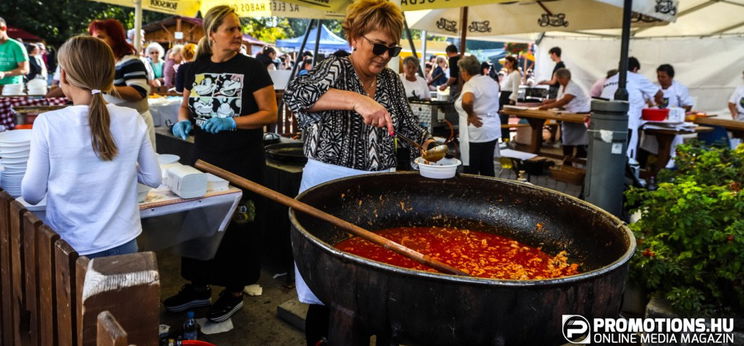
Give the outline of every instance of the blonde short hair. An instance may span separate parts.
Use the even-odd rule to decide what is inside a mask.
[[[385,0],[357,0],[347,7],[347,13],[342,25],[345,32],[347,40],[355,39],[375,30],[380,30],[390,35],[396,44],[400,41],[403,25],[404,18],[400,7],[392,2]]]

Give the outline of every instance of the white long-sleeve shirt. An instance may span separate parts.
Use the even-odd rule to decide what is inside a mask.
[[[46,216],[48,224],[79,253],[84,255],[107,250],[131,241],[141,233],[141,227],[137,197],[137,181],[152,187],[160,186],[161,174],[156,155],[150,143],[145,122],[136,110],[109,104],[110,130],[118,151],[113,160],[105,161],[98,158],[92,148],[87,105],[72,106],[39,115],[34,123],[30,154],[26,172],[22,182],[22,196],[28,203],[37,204],[46,194],[47,198]]]
[[[509,99],[514,101],[516,103],[518,99],[519,89],[521,82],[521,74],[516,69],[508,74],[505,81],[503,86],[502,91],[510,91],[511,93]]]

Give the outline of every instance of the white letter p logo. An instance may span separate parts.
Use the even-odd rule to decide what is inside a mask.
[[[587,319],[580,315],[562,315],[562,332],[565,339],[569,342],[575,344],[589,344],[591,341],[590,325]]]

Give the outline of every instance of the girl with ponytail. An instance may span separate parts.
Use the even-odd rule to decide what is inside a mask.
[[[101,40],[88,36],[77,36],[68,40],[59,50],[59,62],[61,69],[60,88],[74,104],[66,108],[41,114],[35,120],[32,134],[31,149],[26,173],[22,182],[22,196],[28,203],[36,204],[47,196],[47,223],[79,253],[90,258],[137,252],[136,238],[141,232],[141,228],[137,198],[137,182],[153,187],[160,186],[161,175],[156,155],[152,149],[145,122],[136,110],[106,103],[102,94],[113,89],[115,59],[111,48]]]

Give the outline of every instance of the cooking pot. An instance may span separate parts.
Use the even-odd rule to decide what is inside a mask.
[[[290,210],[293,252],[299,271],[311,289],[332,310],[329,340],[332,345],[369,345],[369,335],[377,335],[377,341],[422,345],[553,345],[566,343],[562,335],[562,315],[577,314],[589,318],[618,316],[630,259],[636,246],[633,234],[624,223],[605,211],[573,197],[551,190],[515,181],[464,175],[445,180],[425,179],[414,172],[373,174],[335,180],[310,189],[297,196],[299,200],[371,230],[410,226],[456,227],[504,235],[532,246],[540,247],[551,256],[566,249],[570,263],[580,263],[581,274],[557,279],[516,281],[457,276],[408,269],[374,261],[338,250],[333,245],[349,237],[347,233],[321,220]]]

